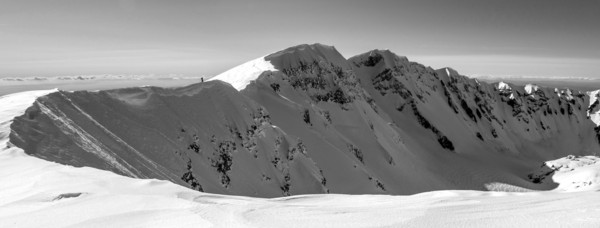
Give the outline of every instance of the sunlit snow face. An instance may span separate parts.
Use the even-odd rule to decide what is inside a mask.
[[[251,82],[257,79],[263,72],[270,71],[277,71],[273,65],[263,57],[261,57],[254,60],[245,63],[229,70],[214,77],[208,80],[220,80],[226,82],[230,84],[239,91],[244,89]]]

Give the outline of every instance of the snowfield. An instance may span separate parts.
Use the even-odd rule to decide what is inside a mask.
[[[8,145],[9,126],[15,116],[21,115],[33,102],[35,98],[55,90],[26,92],[0,97],[0,185],[0,227],[234,227],[436,227],[443,226],[466,227],[600,227],[600,196],[597,185],[599,169],[596,157],[577,158],[573,157],[546,163],[550,167],[561,167],[556,181],[569,180],[568,173],[574,173],[583,167],[585,175],[575,174],[578,178],[590,178],[586,191],[575,191],[562,185],[555,191],[518,193],[471,191],[436,191],[407,196],[322,194],[318,195],[302,195],[269,199],[211,194],[198,192],[166,181],[147,179],[135,179],[92,168],[78,168],[62,165],[26,155],[22,149]]]
[[[257,79],[263,72],[268,71],[277,71],[273,65],[269,61],[265,60],[265,57],[263,56],[240,65],[218,75],[209,79],[210,80],[219,80],[223,81],[228,82],[238,90],[242,90],[249,84],[253,81]]]

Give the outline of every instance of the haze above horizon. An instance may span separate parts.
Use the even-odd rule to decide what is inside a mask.
[[[466,75],[519,75],[600,77],[600,31],[597,24],[600,19],[600,1],[590,0],[572,2],[556,0],[546,1],[478,1],[472,0],[444,1],[357,1],[353,0],[305,1],[266,1],[118,0],[95,1],[91,0],[24,0],[16,1],[0,0],[0,77],[75,75],[82,74],[176,74],[212,76],[254,58],[303,43],[321,43],[335,46],[346,58],[374,49],[389,49],[412,60],[437,68],[451,67]]]

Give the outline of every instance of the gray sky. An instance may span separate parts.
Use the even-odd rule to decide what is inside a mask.
[[[414,0],[407,1],[303,0],[289,0],[239,1],[217,0],[197,1],[185,0],[0,0],[0,76],[42,76],[113,73],[135,74],[152,73],[160,74],[213,75],[254,58],[298,44],[317,42],[335,46],[346,58],[373,49],[388,49],[435,68],[450,66],[465,74],[563,76],[600,77],[600,0],[565,1],[561,0],[504,0],[500,1],[470,0],[444,1]]]

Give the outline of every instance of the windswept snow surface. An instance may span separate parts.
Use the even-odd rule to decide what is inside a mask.
[[[575,227],[598,227],[600,223],[600,195],[596,192],[557,193],[553,192],[519,193],[464,191],[437,191],[408,196],[366,195],[303,195],[273,199],[251,198],[201,193],[164,181],[134,179],[91,168],[77,168],[60,165],[28,156],[16,149],[3,150],[0,154],[0,227],[224,227],[409,227]]]
[[[263,56],[240,65],[218,75],[209,79],[209,80],[219,80],[224,81],[230,84],[238,90],[242,90],[249,84],[253,81],[257,79],[263,72],[268,71],[277,71],[273,65]]]
[[[0,154],[0,171],[3,175],[0,185],[0,227],[224,227],[441,227],[597,227],[600,223],[600,196],[595,192],[559,193],[512,193],[465,191],[437,191],[408,196],[364,195],[304,195],[271,199],[251,198],[200,193],[163,181],[133,179],[90,168],[74,168],[51,163],[16,152],[5,151]]]

